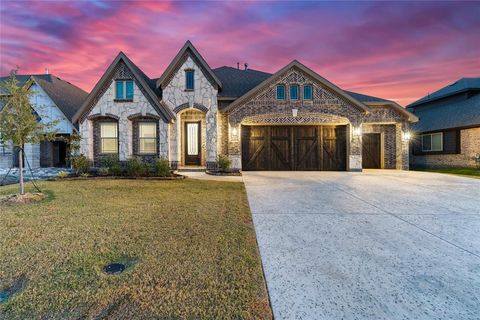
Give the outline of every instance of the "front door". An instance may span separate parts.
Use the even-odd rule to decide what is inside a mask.
[[[201,122],[186,122],[185,125],[185,134],[184,132],[185,141],[184,145],[185,151],[185,165],[201,165],[201,138],[200,134]]]
[[[378,133],[370,133],[368,134],[364,134],[362,138],[362,167],[366,169],[381,169],[381,135]]]

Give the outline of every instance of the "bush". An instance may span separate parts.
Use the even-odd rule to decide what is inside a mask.
[[[114,154],[110,155],[107,155],[102,157],[100,161],[100,171],[105,170],[106,168],[107,173],[107,174],[116,176],[121,175],[122,171],[122,169],[120,163],[118,159],[118,155],[112,155]]]
[[[217,158],[218,167],[219,167],[221,171],[226,171],[230,168],[231,164],[231,161],[227,155],[219,154]]]
[[[168,160],[164,158],[160,158],[155,162],[154,169],[156,175],[162,177],[167,177],[171,176],[171,168]]]
[[[66,171],[60,171],[57,173],[57,177],[62,179],[68,177],[69,175],[70,174]]]
[[[142,159],[138,157],[133,157],[128,160],[127,165],[127,174],[130,176],[134,177],[145,176],[148,172],[148,165],[142,161]]]
[[[89,171],[90,165],[88,158],[85,155],[81,154],[80,155],[74,156],[72,158],[72,165],[76,173],[76,174],[80,175]]]

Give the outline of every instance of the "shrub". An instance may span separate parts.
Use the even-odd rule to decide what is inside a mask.
[[[227,155],[219,154],[217,158],[218,167],[223,171],[227,171],[230,168],[231,162],[230,158]]]
[[[167,177],[171,176],[171,168],[168,160],[164,158],[160,158],[155,162],[154,169],[156,175],[162,177]]]
[[[112,175],[121,175],[122,171],[122,169],[120,163],[118,159],[118,155],[114,154],[110,155],[107,155],[102,157],[100,161],[100,170],[102,170],[102,168],[106,168],[107,172],[107,174]]]
[[[89,171],[90,164],[88,159],[85,155],[81,154],[80,155],[74,156],[72,157],[71,162],[72,160],[72,165],[76,173],[80,175]]]
[[[148,172],[148,165],[142,161],[142,159],[138,157],[133,157],[128,160],[127,165],[127,174],[130,176],[137,177],[146,175]]]
[[[60,171],[57,173],[57,177],[62,179],[68,177],[69,175],[69,173],[65,171]]]
[[[85,178],[87,178],[91,175],[88,173],[82,173],[81,172],[80,177]]]

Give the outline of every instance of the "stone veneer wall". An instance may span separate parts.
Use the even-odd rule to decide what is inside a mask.
[[[392,123],[405,123],[405,117],[395,110],[386,106],[372,107],[372,112],[368,116],[360,109],[327,88],[322,84],[295,68],[288,71],[274,83],[240,106],[230,111],[228,118],[230,127],[237,128],[239,133],[242,124],[289,125],[326,124],[347,124],[347,154],[348,170],[362,170],[362,156],[361,139],[354,138],[352,134],[353,128],[365,122]],[[237,139],[229,138],[228,153],[232,161],[232,167],[241,168],[241,145],[240,140],[241,134],[240,132]],[[302,101],[303,89],[302,84],[311,84],[313,88],[313,101]],[[299,100],[289,100],[289,84],[296,84],[300,85]],[[286,99],[282,101],[276,100],[276,84],[286,84]],[[297,117],[292,116],[292,108],[298,109]],[[402,161],[405,157],[405,151],[400,150],[401,157]],[[408,148],[406,154],[407,170],[408,168]]]
[[[119,157],[120,161],[124,161],[133,155],[132,130],[132,122],[127,117],[136,114],[140,114],[144,115],[148,114],[159,115],[152,105],[152,102],[147,99],[145,94],[136,81],[134,81],[134,97],[132,102],[115,102],[115,79],[134,79],[133,75],[125,64],[121,63],[115,70],[115,72],[109,84],[97,98],[89,112],[87,118],[80,121],[80,131],[82,138],[80,144],[80,152],[86,155],[89,159],[94,160],[94,143],[95,139],[94,130],[94,120],[89,120],[88,116],[97,115],[111,115],[118,117],[119,143]],[[159,134],[159,138],[158,153],[160,157],[168,157],[168,124],[162,120],[158,120]]]
[[[188,53],[182,58],[182,62],[162,91],[162,99],[172,111],[177,107],[187,103],[187,104],[193,107],[195,103],[203,106],[208,110],[205,115],[206,138],[206,166],[215,166],[217,154],[217,140],[218,136],[217,117],[218,110],[217,99],[217,89],[206,75],[204,71],[192,58]],[[183,130],[178,123],[170,127],[171,132],[170,141],[170,159],[173,163],[182,161]],[[185,90],[185,70],[194,70],[194,90],[188,91]]]
[[[426,167],[475,167],[476,165],[474,158],[476,154],[480,154],[480,127],[475,128],[465,129],[460,130],[460,154],[449,154],[427,155],[415,155],[411,154],[410,160],[412,165]]]

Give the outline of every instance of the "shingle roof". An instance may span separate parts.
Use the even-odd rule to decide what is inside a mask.
[[[231,97],[235,98],[241,96],[268,78],[273,74],[264,72],[251,69],[243,70],[227,66],[223,66],[212,70],[217,77],[221,80],[223,85],[222,90],[219,94],[220,97]]]
[[[39,85],[56,105],[70,121],[88,95],[88,93],[72,84],[53,75],[49,74],[42,74],[40,75],[16,75],[17,80],[19,81],[19,85],[23,85],[31,78]],[[0,77],[0,82],[6,81],[9,77]]]
[[[413,107],[449,96],[463,92],[471,90],[480,90],[480,78],[462,78],[457,81],[416,101],[407,106],[407,108]]]
[[[358,93],[353,92],[344,90],[346,93],[358,100],[365,103],[372,102],[390,102],[392,101],[376,97]]]
[[[418,132],[426,132],[445,129],[463,127],[475,126],[480,125],[480,92],[466,99],[459,102],[448,102],[438,105],[415,108],[414,114],[420,118],[420,121],[412,125],[412,129]]]

